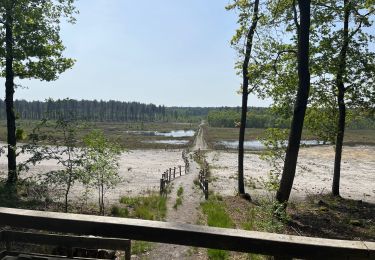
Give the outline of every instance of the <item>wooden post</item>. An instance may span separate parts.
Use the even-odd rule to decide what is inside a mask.
[[[205,196],[206,201],[208,198],[208,182],[206,179],[204,185],[205,186],[204,188]]]
[[[174,167],[173,176],[174,180],[175,179],[176,171],[176,167]]]
[[[169,168],[169,181],[171,181],[171,175],[172,173],[171,168]]]
[[[67,250],[67,257],[69,258],[73,258],[73,248],[72,247],[68,247]]]
[[[164,194],[163,193],[164,187],[163,188],[164,184],[164,179],[162,179],[164,178],[160,179],[160,195]]]
[[[125,260],[131,260],[131,240],[129,240],[129,244],[126,246],[125,251]]]
[[[10,241],[6,241],[5,243],[6,249],[6,251],[10,252],[11,250],[11,245]]]
[[[181,165],[179,165],[179,173],[181,177]]]

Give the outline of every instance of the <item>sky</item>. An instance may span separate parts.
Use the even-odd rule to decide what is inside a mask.
[[[74,25],[62,23],[61,35],[66,48],[65,55],[76,59],[76,63],[72,69],[63,73],[57,81],[51,82],[32,80],[17,82],[26,87],[16,90],[15,99],[38,100],[63,98],[132,101],[171,106],[241,106],[241,96],[237,93],[241,80],[234,68],[237,53],[230,46],[229,42],[236,29],[236,14],[225,10],[229,0],[164,0],[160,1],[150,0],[137,1],[123,0],[79,0],[76,5],[80,13]],[[267,106],[271,102],[260,100],[251,95],[248,106]],[[4,79],[0,82],[4,87]]]

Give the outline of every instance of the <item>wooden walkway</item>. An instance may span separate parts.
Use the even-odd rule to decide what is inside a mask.
[[[17,228],[23,228],[83,235],[90,235],[122,239],[131,239],[155,242],[219,249],[268,255],[309,259],[375,259],[375,243],[363,241],[350,241],[316,238],[249,231],[183,224],[120,218],[85,215],[36,211],[6,208],[0,208],[0,221],[1,225]]]

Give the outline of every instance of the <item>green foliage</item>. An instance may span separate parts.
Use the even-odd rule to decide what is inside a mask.
[[[234,224],[230,217],[226,211],[223,201],[219,198],[213,195],[208,198],[210,199],[200,204],[203,212],[207,217],[207,222],[208,226],[216,227],[229,228],[233,228]],[[227,251],[211,249],[208,249],[208,255],[209,259],[228,259],[229,255]]]
[[[183,187],[181,186],[180,186],[177,191],[177,196],[180,197],[181,197],[184,191]]]
[[[247,115],[246,128],[259,128],[278,127],[287,128],[290,124],[289,120],[278,117],[271,113],[272,111],[266,108],[257,108],[249,108]],[[224,109],[211,110],[208,114],[207,118],[208,122],[211,127],[238,127],[240,119],[240,111],[237,109],[232,109],[228,108]]]
[[[177,196],[175,204],[173,206],[174,209],[177,210],[178,206],[182,205],[183,195],[183,191],[184,191],[182,186],[180,186],[177,191]]]
[[[177,199],[176,197],[176,201],[174,205],[173,206],[174,209],[177,210],[178,206],[182,205],[182,197],[178,197]]]
[[[98,130],[94,130],[84,137],[84,142],[86,146],[84,150],[84,157],[83,164],[85,171],[83,178],[83,183],[87,186],[95,187],[98,191],[99,195],[99,206],[100,212],[103,216],[105,212],[105,204],[104,195],[106,190],[115,188],[115,187],[121,180],[118,171],[119,166],[118,162],[121,149],[119,145],[111,142],[105,137],[103,132]]]
[[[268,175],[268,179],[264,180],[263,181],[266,190],[272,193],[276,192],[278,190],[283,167],[286,147],[287,131],[285,130],[274,128],[270,128],[265,131],[265,136],[261,140],[261,141],[265,147],[265,149],[262,153],[260,158],[266,161],[271,164],[271,169]]]
[[[337,123],[338,117],[337,110],[334,106],[330,106],[325,108],[318,108],[313,106],[309,108],[308,107],[305,120],[306,124],[306,129],[315,134],[318,139],[326,142],[335,143],[335,139],[337,131]]]
[[[120,206],[113,206],[111,211],[114,216],[136,218],[150,220],[162,220],[165,218],[167,209],[166,202],[166,197],[153,194],[148,195],[150,196],[140,197],[122,197],[120,200]]]
[[[21,141],[26,139],[27,138],[27,134],[26,133],[23,129],[18,127],[17,129],[16,127],[16,137],[17,141]]]
[[[69,200],[68,199],[71,189],[76,182],[82,180],[83,172],[83,167],[82,154],[78,147],[78,140],[76,134],[77,129],[79,126],[76,121],[71,120],[60,119],[48,126],[53,133],[49,132],[43,132],[43,127],[46,127],[50,123],[45,120],[35,127],[31,136],[32,142],[22,147],[22,152],[28,152],[33,155],[24,163],[19,165],[19,170],[28,170],[30,163],[34,165],[41,162],[43,160],[56,160],[62,169],[52,170],[40,176],[42,182],[51,187],[54,191],[63,195],[65,200],[65,212],[67,212]],[[47,139],[50,145],[42,145],[41,142],[46,141]],[[56,135],[61,136],[61,139],[55,139]]]
[[[1,45],[0,52],[0,75],[4,77],[5,71],[5,29],[6,25],[10,26],[13,34],[13,68],[15,77],[24,78],[32,78],[49,81],[56,80],[59,74],[65,71],[73,66],[74,60],[62,56],[65,49],[60,38],[60,24],[62,19],[66,19],[69,22],[73,23],[74,19],[73,15],[77,13],[74,7],[74,0],[61,0],[57,1],[51,0],[40,1],[18,0],[4,0],[0,2],[0,41]]]
[[[207,216],[207,224],[210,226],[217,227],[230,228],[234,227],[234,224],[225,210],[225,209],[222,202],[216,199],[215,196],[211,196],[212,198],[207,201],[202,203],[201,206],[203,211]]]
[[[143,241],[132,241],[131,248],[131,252],[136,255],[145,253],[151,250],[153,246],[152,243]]]
[[[247,214],[247,218],[241,226],[246,230],[253,230],[265,232],[278,233],[282,233],[285,229],[285,224],[289,219],[289,217],[281,204],[280,205],[277,201],[265,199],[265,200],[258,201],[259,205],[254,206],[249,210]]]

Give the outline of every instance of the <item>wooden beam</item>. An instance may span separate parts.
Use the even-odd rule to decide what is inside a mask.
[[[15,242],[35,244],[50,245],[63,245],[66,247],[76,248],[99,249],[105,249],[127,251],[124,249],[130,249],[130,240],[126,239],[120,239],[97,237],[78,236],[66,235],[49,234],[39,233],[23,232],[15,231],[3,231],[2,241],[11,242]]]
[[[126,239],[130,239],[190,246],[220,249],[261,254],[266,255],[283,256],[314,259],[375,259],[375,243],[371,242],[338,240],[295,236],[279,234],[209,227],[185,224],[110,217],[36,211],[6,208],[0,208],[0,224],[13,227],[34,229],[50,231]]]

